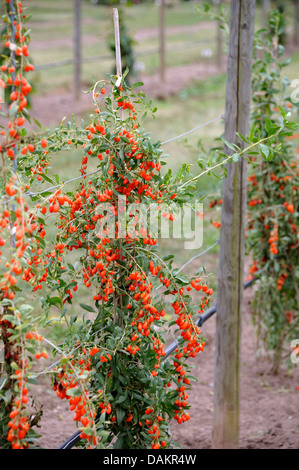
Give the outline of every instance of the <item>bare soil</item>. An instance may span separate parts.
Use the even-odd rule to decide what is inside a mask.
[[[299,392],[297,388],[299,381],[299,369],[293,369],[290,374],[284,367],[276,377],[271,372],[268,360],[256,357],[256,339],[251,320],[252,311],[251,304],[254,287],[244,291],[243,311],[241,366],[241,376],[240,439],[239,444],[240,448],[255,449],[290,449],[299,448]],[[194,386],[190,394],[191,412],[191,419],[186,424],[173,426],[173,437],[185,448],[211,448],[211,441],[213,421],[213,392],[215,349],[215,337],[216,315],[205,323],[202,328],[204,336],[208,339],[207,346],[195,363],[194,376],[198,377],[198,383]]]
[[[199,27],[198,23],[193,25],[177,26],[175,25],[171,26],[167,26],[166,35],[169,36],[179,34],[197,32]],[[141,41],[151,39],[158,37],[159,33],[159,27],[146,28],[142,30],[138,30],[135,34],[134,37],[136,41]],[[215,28],[215,31],[217,26],[216,22],[211,21],[202,21],[200,24],[200,30],[206,29],[210,29]]]
[[[30,46],[30,48],[33,52],[50,48],[54,49],[63,47],[66,48],[73,48],[73,40],[72,36],[67,38],[53,38],[42,41],[33,41]],[[140,42],[160,37],[159,36],[159,27],[149,27],[142,30],[137,30],[133,37],[136,42]],[[179,26],[168,26],[166,30],[166,36],[173,36],[177,34],[182,34],[186,33],[190,34],[198,32],[198,24],[193,25]],[[96,34],[84,34],[82,37],[82,46],[86,46],[99,43],[99,38],[105,36],[100,32]],[[200,22],[200,30],[207,29],[216,28],[216,23],[212,22]],[[97,20],[89,19],[84,19],[85,23],[95,23]],[[53,22],[47,22],[45,26],[47,28],[53,28]],[[58,20],[55,24],[56,26],[64,23]],[[34,28],[34,24],[28,24]]]
[[[167,68],[165,76],[165,83],[162,85],[159,75],[149,75],[141,74],[138,79],[144,83],[142,90],[148,98],[153,98],[164,99],[170,96],[174,96],[181,90],[190,84],[193,80],[204,80],[218,73],[225,71],[225,62],[220,69],[213,61],[206,63],[193,63],[181,66],[171,67]],[[93,111],[93,106],[91,93],[80,93],[79,99],[75,101],[73,92],[62,90],[54,93],[31,97],[33,106],[32,115],[40,121],[43,126],[48,127],[57,125],[65,115],[69,120],[72,114],[80,116],[83,112]],[[85,91],[89,86],[82,86]]]

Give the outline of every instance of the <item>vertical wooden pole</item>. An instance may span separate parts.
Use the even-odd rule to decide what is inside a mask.
[[[10,5],[11,17],[12,23],[11,21],[13,45],[14,44],[16,43],[15,38],[16,30],[14,22],[15,22],[15,14],[16,16],[15,8],[13,0],[10,0]],[[15,174],[17,170],[17,161],[16,157],[17,151],[17,145],[15,145],[14,147],[14,151],[13,170]],[[15,52],[13,49],[11,53],[13,67],[16,69],[16,63]],[[15,87],[14,83],[15,77],[15,72],[12,72],[12,78],[13,82],[11,90],[12,92],[15,91]],[[15,235],[13,235],[14,245],[15,243]]]
[[[299,44],[299,0],[294,0],[294,39],[294,44],[297,45]]]
[[[223,36],[221,28],[219,23],[218,22],[216,26],[217,28],[217,39],[216,37],[217,43],[217,65],[219,69],[220,70],[221,70],[223,62]]]
[[[115,40],[115,44],[116,64],[116,69],[117,75],[120,79],[122,76],[122,71],[121,54],[120,41],[119,20],[118,8],[113,8],[113,20],[114,24]],[[123,119],[123,109],[120,109],[119,114],[120,114],[120,118]]]
[[[223,35],[220,26],[220,21],[216,22],[216,55],[217,65],[220,71],[221,67],[222,69],[223,59]],[[219,12],[220,12],[221,0],[213,0],[213,3],[219,8]]]
[[[263,28],[268,29],[268,23],[270,7],[270,0],[262,0],[262,26]]]
[[[122,77],[121,53],[120,44],[119,20],[118,10],[117,8],[113,8],[113,19],[114,25],[115,39],[115,43],[116,63],[116,67],[117,75],[118,77]]]
[[[247,175],[247,162],[242,158],[236,163],[227,164],[227,178],[223,179],[222,198],[222,209],[219,269],[218,276],[218,293],[216,327],[216,351],[215,364],[214,397],[213,448],[237,448],[239,437],[239,400],[240,347],[241,329],[241,307],[243,287],[243,275],[246,205]],[[225,120],[225,137],[227,141],[244,146],[236,135],[237,131],[244,135],[248,134],[251,98],[252,49],[253,44],[255,0],[231,0],[229,52],[228,57]],[[226,154],[232,153],[230,149],[225,148]]]
[[[80,97],[81,72],[81,58],[82,60],[81,51],[81,0],[74,0],[74,84],[73,82],[74,90],[74,97],[77,101]]]
[[[119,84],[122,77],[122,71],[121,52],[120,39],[119,16],[118,9],[113,7],[113,18],[115,38],[115,46],[116,68],[116,72],[119,79]],[[123,297],[120,293],[117,297],[114,291],[113,295],[114,311],[114,323],[118,323],[122,328],[123,322],[122,317],[117,314],[117,307],[120,307],[123,311]],[[122,237],[117,242],[119,249],[120,259],[122,258]],[[119,112],[120,119],[123,120],[123,109],[120,107]],[[124,289],[125,292],[125,286]]]
[[[165,33],[165,0],[160,0],[160,22],[159,29],[160,51],[160,80],[163,85],[165,82],[166,56],[165,51],[166,44]]]

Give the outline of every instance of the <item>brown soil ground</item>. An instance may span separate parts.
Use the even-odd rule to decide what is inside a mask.
[[[290,375],[285,368],[276,376],[271,373],[269,363],[266,359],[256,358],[256,339],[251,320],[252,311],[251,304],[254,288],[249,288],[244,294],[243,307],[241,370],[240,440],[239,444],[240,448],[255,449],[274,449],[281,448],[286,449],[299,448],[299,392],[297,388],[299,381],[299,369],[294,369]],[[202,328],[203,334],[208,340],[206,348],[195,363],[194,376],[198,377],[198,382],[190,393],[191,413],[192,418],[186,424],[173,426],[173,438],[185,448],[211,448],[211,440],[213,421],[213,392],[215,349],[215,332],[216,320],[215,315],[205,323]]]
[[[266,359],[257,359],[255,334],[251,322],[251,301],[253,294],[253,288],[249,288],[244,295],[242,337],[241,376],[241,409],[240,448],[253,449],[299,449],[299,392],[296,388],[299,384],[299,368],[295,369],[289,374],[285,368],[276,376],[271,374],[269,364]],[[213,420],[213,393],[215,346],[215,315],[202,326],[203,334],[208,339],[205,351],[195,360],[193,373],[198,379],[189,395],[191,407],[191,419],[186,423],[179,425],[172,423],[173,439],[186,449],[207,449],[212,447],[211,439]],[[55,449],[76,431],[73,415],[68,408],[68,403],[57,398],[55,393],[51,391],[47,383],[44,379],[42,384],[34,388],[40,401],[44,403],[44,410],[39,431],[42,436],[39,441],[42,447],[48,449]]]
[[[193,63],[181,66],[171,67],[167,68],[165,76],[165,84],[162,86],[159,75],[147,75],[141,74],[138,80],[144,83],[142,90],[148,98],[155,98],[162,99],[176,94],[194,80],[203,80],[225,71],[225,62],[220,69],[213,61],[208,63]],[[65,115],[70,120],[72,112],[76,116],[93,109],[92,96],[91,92],[87,94],[82,92],[78,100],[74,100],[74,96],[72,92],[61,91],[60,93],[51,94],[40,96],[33,96],[32,100],[33,106],[32,115],[40,121],[44,127],[57,125]],[[88,87],[82,87],[84,90]]]
[[[72,36],[67,38],[55,38],[37,41],[33,41],[30,46],[31,51],[43,50],[47,48],[56,48],[67,47],[72,48],[73,44],[73,40]],[[150,27],[142,30],[138,30],[133,36],[134,40],[140,42],[151,39],[158,38],[159,36],[159,27]],[[189,33],[190,34],[198,31],[198,24],[193,25],[179,26],[168,26],[166,30],[166,36],[172,36],[179,34]],[[82,46],[88,46],[94,44],[98,44],[99,40],[99,37],[105,36],[105,32],[95,34],[84,34],[82,37]],[[201,30],[216,28],[215,22],[201,22],[200,26]],[[53,27],[53,23],[48,21],[45,28]],[[89,19],[89,21],[85,19],[86,24],[96,22],[96,20]],[[55,24],[56,26],[62,23],[58,20]],[[34,24],[29,25],[34,28]]]

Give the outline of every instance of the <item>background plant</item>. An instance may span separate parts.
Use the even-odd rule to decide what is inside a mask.
[[[298,210],[299,204],[298,181],[298,163],[296,159],[296,135],[295,130],[277,135],[276,148],[260,145],[260,152],[265,158],[261,161],[258,154],[252,158],[255,164],[250,173],[248,188],[248,218],[247,249],[253,258],[252,275],[257,271],[261,272],[255,296],[254,307],[254,320],[257,327],[258,340],[261,340],[267,350],[273,352],[273,368],[276,373],[282,358],[284,345],[297,337],[299,332],[298,301],[298,281],[299,277],[298,258]],[[278,126],[281,121],[281,112],[284,116],[292,111],[296,114],[296,105],[290,101],[290,83],[287,77],[283,75],[283,69],[290,61],[283,58],[284,48],[278,41],[281,24],[281,14],[275,10],[270,17],[270,33],[262,39],[257,32],[253,74],[253,96],[254,110],[251,117],[256,124],[259,136],[265,135],[266,131],[273,126],[274,121]]]
[[[261,143],[252,153],[249,162],[248,195],[247,254],[254,259],[249,273],[259,278],[253,304],[254,312],[253,320],[256,327],[259,354],[262,348],[271,356],[273,371],[277,373],[285,352],[289,364],[289,345],[292,339],[298,337],[298,272],[298,166],[297,153],[298,125],[294,123],[276,136],[274,140]],[[282,72],[290,63],[290,59],[285,59],[285,49],[282,44],[285,40],[284,26],[285,22],[283,8],[272,12],[269,18],[268,32],[263,29],[256,32],[254,44],[252,95],[251,133],[246,139],[247,143],[256,139],[262,139],[271,133],[275,134],[285,116],[296,115],[298,107],[290,98],[290,81]],[[210,196],[210,210],[206,212],[215,228],[219,229],[221,225],[217,211],[221,205],[221,199],[215,194]],[[205,4],[205,10],[202,15],[218,21],[226,31],[227,19],[222,12],[214,14],[209,5]],[[220,147],[216,149],[219,154]]]

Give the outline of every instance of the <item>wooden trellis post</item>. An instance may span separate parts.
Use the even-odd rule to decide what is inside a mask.
[[[262,27],[266,29],[268,29],[268,24],[269,14],[271,6],[271,4],[270,0],[262,0]]]
[[[113,21],[114,25],[115,41],[115,48],[116,68],[116,72],[118,77],[121,78],[122,76],[122,69],[121,54],[120,39],[119,18],[118,8],[113,8]],[[119,114],[121,119],[123,119],[123,109],[120,109]]]
[[[298,45],[299,43],[299,0],[294,0],[294,44]]]
[[[160,52],[160,80],[164,85],[165,81],[165,73],[166,65],[165,42],[166,44],[165,35],[166,35],[165,28],[165,0],[160,0],[160,21],[159,30]]]
[[[80,97],[81,72],[81,58],[82,60],[81,53],[81,0],[74,0],[74,85],[73,83],[74,89],[74,97],[77,101]]]
[[[115,40],[115,44],[116,64],[116,72],[118,77],[121,77],[122,75],[121,53],[120,42],[119,20],[118,8],[113,8],[113,20],[114,24]]]
[[[227,168],[227,178],[223,179],[221,231],[218,285],[216,347],[214,390],[213,448],[238,448],[239,432],[239,383],[240,363],[241,307],[243,287],[243,275],[246,205],[247,175],[247,161],[242,158],[236,163],[228,163]],[[248,134],[251,98],[252,49],[253,44],[255,0],[231,0],[229,50],[228,57],[225,120],[225,140],[243,145],[236,135],[236,131],[244,135]],[[233,153],[230,149],[225,148],[227,154]]]
[[[222,68],[223,60],[223,38],[222,29],[220,28],[220,24],[221,24],[218,20],[216,23],[216,53],[217,65],[220,70]],[[220,12],[220,10],[222,0],[213,0],[213,3],[217,6],[218,6]]]

